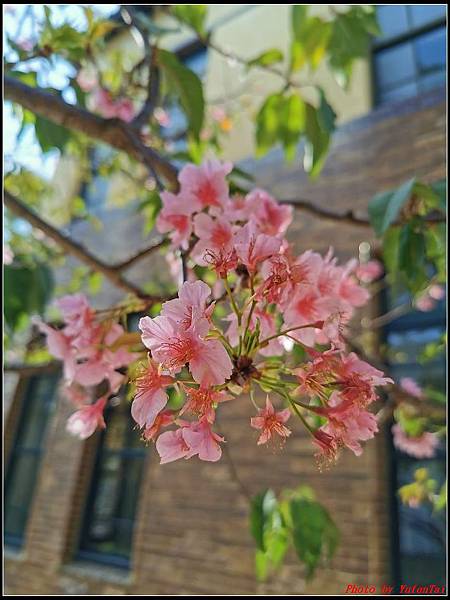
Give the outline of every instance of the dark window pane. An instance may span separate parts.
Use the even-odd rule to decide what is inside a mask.
[[[444,69],[446,62],[446,33],[444,27],[419,37],[415,43],[415,50],[417,58],[418,67],[420,71],[425,72],[438,69]]]
[[[116,562],[119,558],[123,567],[127,564],[131,552],[133,528],[146,452],[146,448],[140,440],[140,436],[130,415],[129,403],[122,398],[117,398],[116,405],[110,408],[106,414],[107,427],[100,437],[97,460],[91,483],[90,496],[86,507],[84,528],[80,544],[81,556],[89,551],[89,559]]]
[[[412,24],[415,27],[420,27],[441,19],[445,19],[446,15],[446,5],[410,5],[409,8]]]
[[[446,82],[446,73],[444,68],[444,70],[426,75],[421,76],[419,83],[419,87],[420,91],[425,92],[440,86],[445,86]]]
[[[413,48],[412,43],[408,42],[394,47],[379,51],[375,57],[375,68],[377,80],[379,88],[384,90],[409,80],[415,76],[415,68]]]
[[[53,409],[58,377],[54,374],[31,378],[28,384],[21,409],[17,431],[7,470],[5,482],[5,499],[4,520],[6,541],[20,545],[24,533],[37,480],[49,417]]]
[[[382,34],[378,39],[383,41],[391,39],[408,31],[409,26],[407,14],[407,9],[405,5],[386,5],[377,7],[377,14],[378,20]]]

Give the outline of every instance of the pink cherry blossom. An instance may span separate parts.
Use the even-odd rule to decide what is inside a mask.
[[[14,254],[12,250],[8,244],[3,244],[3,263],[4,265],[8,265],[12,264],[14,258]]]
[[[257,265],[263,261],[275,255],[280,249],[281,242],[278,238],[257,232],[253,223],[247,223],[235,234],[234,241],[236,251],[240,260],[247,268],[250,274],[256,273]]]
[[[156,227],[160,233],[169,233],[170,238],[174,247],[180,247],[186,250],[188,248],[188,244],[192,231],[192,215],[197,206],[194,198],[181,194],[175,195],[169,192],[163,192],[161,195],[163,206],[156,220]]]
[[[202,281],[198,280],[192,282],[184,282],[181,287],[178,293],[178,298],[165,302],[162,307],[161,315],[170,319],[176,323],[184,330],[190,329],[191,325],[201,319],[206,319],[208,322],[215,305],[207,306],[207,300],[211,293],[210,287]]]
[[[97,87],[98,83],[98,79],[96,74],[93,69],[86,68],[82,68],[78,73],[76,78],[77,82],[81,89],[85,92],[91,92]]]
[[[255,189],[246,196],[246,202],[248,206],[248,210],[252,220],[256,223],[260,231],[269,235],[275,236],[284,234],[288,227],[292,221],[293,207],[286,205],[281,205],[269,194],[265,190],[259,189]]]
[[[373,438],[378,429],[377,421],[374,415],[356,404],[350,405],[347,399],[342,396],[339,392],[336,391],[331,394],[329,401],[329,408],[326,412],[329,420],[327,424],[321,428],[323,432],[331,436],[335,441],[336,447],[345,446],[351,450],[358,456],[362,454],[362,448],[360,442]]]
[[[155,119],[161,127],[169,127],[171,122],[171,119],[169,114],[166,110],[161,107],[157,107],[154,112],[153,115]]]
[[[219,443],[225,441],[223,437],[212,431],[209,421],[205,417],[200,419],[198,423],[194,423],[189,426],[182,429],[183,437],[189,448],[191,453],[198,455],[199,459],[205,461],[216,462],[221,458],[222,452]]]
[[[153,423],[150,427],[147,427],[144,431],[142,436],[145,441],[149,441],[154,440],[159,434],[161,429],[169,425],[173,424],[174,420],[174,415],[173,411],[167,410],[163,410],[157,414]]]
[[[201,386],[198,388],[183,386],[187,396],[187,400],[179,413],[181,415],[186,412],[194,414],[200,418],[205,417],[208,422],[213,423],[215,419],[215,408],[219,403],[230,400],[231,396],[222,391],[216,391],[211,388]]]
[[[284,424],[287,422],[291,415],[290,409],[286,409],[276,412],[268,396],[267,395],[265,408],[259,410],[258,416],[251,418],[251,425],[253,428],[261,430],[261,433],[257,443],[259,445],[267,443],[275,433],[281,437],[283,441],[292,433]]]
[[[442,300],[445,296],[445,290],[443,286],[434,284],[428,289],[428,295],[432,298],[437,301]]]
[[[68,419],[66,427],[67,431],[81,439],[86,439],[92,435],[95,431],[98,428],[102,429],[106,427],[103,416],[103,412],[105,407],[107,398],[105,397],[100,397],[94,404],[83,407],[76,412]]]
[[[436,450],[439,445],[439,439],[434,433],[428,432],[424,432],[420,435],[415,437],[407,435],[398,422],[392,428],[393,437],[394,443],[397,448],[405,453],[418,459],[431,458],[435,455]]]
[[[409,377],[402,377],[399,382],[400,387],[408,394],[419,399],[423,398],[424,394],[422,389],[415,380]]]
[[[110,92],[102,88],[96,88],[93,94],[92,101],[95,111],[105,118],[118,118],[126,122],[131,121],[135,115],[135,110],[132,100],[125,98],[113,98]]]
[[[189,458],[196,453],[192,450],[185,440],[184,435],[184,427],[181,427],[173,431],[168,431],[161,434],[156,441],[156,449],[160,457],[160,464],[165,464],[183,458]]]
[[[227,219],[220,216],[214,219],[210,216],[204,213],[200,213],[195,216],[194,221],[194,231],[199,240],[193,248],[192,255],[197,264],[204,266],[212,265],[219,276],[225,277],[228,272],[237,266],[237,256],[234,248],[233,235],[233,228]]]
[[[208,325],[205,319],[201,320],[194,324],[186,331],[181,331],[174,321],[167,317],[159,316],[153,319],[146,317],[141,318],[139,325],[142,335],[142,340],[145,346],[151,350],[153,358],[172,373],[178,373],[188,362],[190,371],[195,381],[206,386],[223,384],[231,375],[233,367],[229,356],[222,344],[217,340],[203,340],[208,331]]]
[[[358,267],[356,271],[356,277],[364,283],[370,283],[378,279],[382,276],[384,271],[383,266],[380,261],[376,260],[371,260],[365,263],[361,263]]]
[[[181,171],[179,175],[179,181],[181,185],[182,192],[187,193],[195,198],[202,208],[209,206],[214,207],[222,207],[226,202],[228,198],[228,184],[225,177],[231,172],[233,165],[229,162],[221,163],[215,160],[209,160],[199,166],[191,165],[186,165]]]
[[[136,394],[131,407],[131,413],[133,418],[140,428],[151,428],[154,423],[157,416],[164,408],[167,404],[168,398],[164,388],[174,383],[174,378],[160,374],[156,364],[149,358],[146,370],[136,379]]]

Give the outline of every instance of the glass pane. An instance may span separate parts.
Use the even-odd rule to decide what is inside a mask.
[[[123,398],[121,402],[108,411],[106,418],[107,427],[101,439],[96,468],[93,476],[90,500],[87,507],[85,518],[85,531],[81,544],[81,549],[90,551],[103,556],[117,556],[128,559],[131,551],[133,527],[146,449],[140,440],[140,433],[134,429],[136,423],[130,418],[129,405]]]
[[[418,67],[421,72],[428,72],[431,70],[444,69],[446,62],[446,33],[445,28],[439,28],[439,29],[423,35],[418,38],[415,42],[415,49]]]
[[[420,77],[419,82],[419,87],[420,91],[425,92],[441,86],[446,86],[446,74],[445,69],[438,72],[425,75]]]
[[[377,7],[377,15],[382,35],[376,39],[385,41],[407,32],[409,27],[406,8],[406,5],[386,5]]]
[[[383,91],[396,85],[403,82],[407,82],[415,76],[415,63],[412,43],[406,42],[394,47],[377,52],[375,56],[375,70],[378,88]]]
[[[445,19],[446,15],[446,5],[410,5],[409,8],[412,23],[414,27],[420,27],[441,19]]]
[[[378,96],[378,103],[383,104],[389,102],[394,102],[404,100],[411,97],[417,95],[418,91],[418,86],[416,82],[412,82],[394,88],[388,91],[381,91]]]
[[[22,453],[13,457],[5,487],[5,506],[4,510],[5,526],[5,533],[19,538],[23,536],[35,485],[37,477],[40,455],[31,453]]]
[[[16,443],[17,447],[30,448],[39,448],[42,443],[46,429],[46,424],[54,406],[53,402],[57,386],[58,376],[47,376],[45,377],[34,377],[30,380],[24,401],[23,409],[19,425]]]

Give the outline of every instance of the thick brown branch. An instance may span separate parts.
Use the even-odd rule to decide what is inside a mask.
[[[5,98],[19,104],[30,111],[66,128],[82,132],[88,136],[111,146],[128,154],[146,165],[167,181],[171,188],[178,189],[177,169],[168,161],[151,148],[147,147],[139,140],[138,132],[129,125],[119,119],[105,119],[77,106],[68,104],[60,97],[37,88],[33,88],[11,77],[6,76],[4,88]]]
[[[117,287],[129,293],[131,293],[141,298],[149,299],[149,296],[133,284],[125,280],[115,268],[108,265],[90,253],[82,246],[63,234],[36,214],[21,201],[5,190],[4,198],[6,207],[17,216],[22,218],[54,240],[59,246],[85,264],[104,275],[107,279]],[[157,302],[161,299],[156,297],[153,301]]]

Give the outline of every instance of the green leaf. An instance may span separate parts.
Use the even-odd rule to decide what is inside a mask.
[[[294,92],[291,96],[285,97],[280,114],[281,118],[280,136],[284,149],[286,160],[293,160],[295,155],[300,136],[305,131],[306,113],[306,107],[304,102],[298,94]]]
[[[425,239],[423,233],[419,230],[417,221],[413,220],[402,227],[400,232],[399,243],[398,266],[399,270],[404,274],[408,288],[415,292],[420,291],[426,284],[428,280],[425,268]]]
[[[250,529],[259,550],[265,551],[266,549],[264,542],[264,533],[270,518],[277,505],[277,501],[274,492],[270,489],[269,489],[259,494],[252,499],[250,513]]]
[[[99,293],[101,289],[103,281],[104,278],[102,274],[98,272],[94,272],[89,275],[88,280],[88,286],[89,292],[93,295],[95,295]]]
[[[325,508],[317,502],[305,499],[300,499],[296,498],[290,501],[290,510],[293,527],[293,541],[295,549],[299,558],[306,566],[306,575],[309,579],[313,574],[321,559],[325,559],[329,560],[333,555],[337,547],[339,539],[339,533],[336,526]]]
[[[247,64],[248,67],[257,66],[269,66],[283,61],[284,56],[281,50],[274,48],[266,51],[262,53],[253,59],[250,60]]]
[[[264,155],[269,149],[279,141],[280,135],[280,130],[282,126],[282,120],[281,115],[284,102],[283,96],[280,92],[268,96],[259,111],[256,117],[256,153],[257,157]]]
[[[293,34],[295,38],[299,39],[301,35],[302,29],[307,18],[308,9],[308,5],[292,5],[291,18],[291,22]]]
[[[440,223],[427,226],[424,233],[425,245],[425,250],[427,258],[433,265],[436,271],[436,277],[438,282],[442,283],[446,283],[446,260],[447,256],[446,249],[446,223]]]
[[[322,125],[323,117],[319,117],[319,111],[310,104],[306,104],[306,137],[304,161],[304,167],[306,172],[314,179],[321,171],[324,164],[330,143],[330,132],[325,129]]]
[[[35,265],[24,265],[12,263],[14,264],[4,266],[4,284],[5,288],[4,305],[4,313],[6,322],[12,330],[16,329],[21,319],[25,315],[42,314],[43,311],[52,293],[53,287],[53,278],[51,270],[45,265],[41,264]]]
[[[174,53],[162,49],[158,49],[158,61],[166,77],[168,85],[175,93],[186,115],[189,125],[189,129],[198,141],[203,122],[204,116],[204,100],[202,83],[196,74],[182,64]]]
[[[431,185],[431,187],[438,197],[438,208],[445,213],[447,209],[447,200],[446,202],[447,194],[447,183],[445,179],[436,182]]]
[[[331,35],[328,48],[329,54],[329,62],[335,74],[338,83],[345,88],[348,84],[355,58],[363,58],[367,55],[370,45],[370,40],[372,35],[379,35],[379,30],[376,18],[375,6],[369,6],[353,5],[349,10],[344,13],[340,13],[333,22]]]
[[[387,271],[395,274],[398,270],[398,255],[400,232],[400,228],[390,228],[385,234],[383,238],[383,258]]]
[[[267,579],[269,572],[269,566],[270,560],[267,554],[261,550],[258,549],[255,554],[255,566],[256,576],[259,581],[264,581]]]
[[[378,194],[369,202],[369,215],[371,223],[377,235],[380,236],[386,231],[391,224],[395,222],[399,215],[402,208],[411,197],[416,181],[414,178],[407,181],[394,191],[386,192]]]
[[[42,150],[45,153],[51,150],[55,147],[62,151],[70,137],[70,133],[66,128],[56,124],[40,116],[36,116],[35,123],[35,133]]]
[[[172,6],[172,11],[175,17],[202,35],[205,31],[204,27],[207,14],[207,5],[178,5]]]
[[[291,71],[298,71],[308,63],[312,69],[316,69],[326,54],[328,45],[332,31],[331,23],[324,21],[317,17],[309,17],[298,21],[294,29],[294,38],[291,45],[291,56],[290,67]]]

